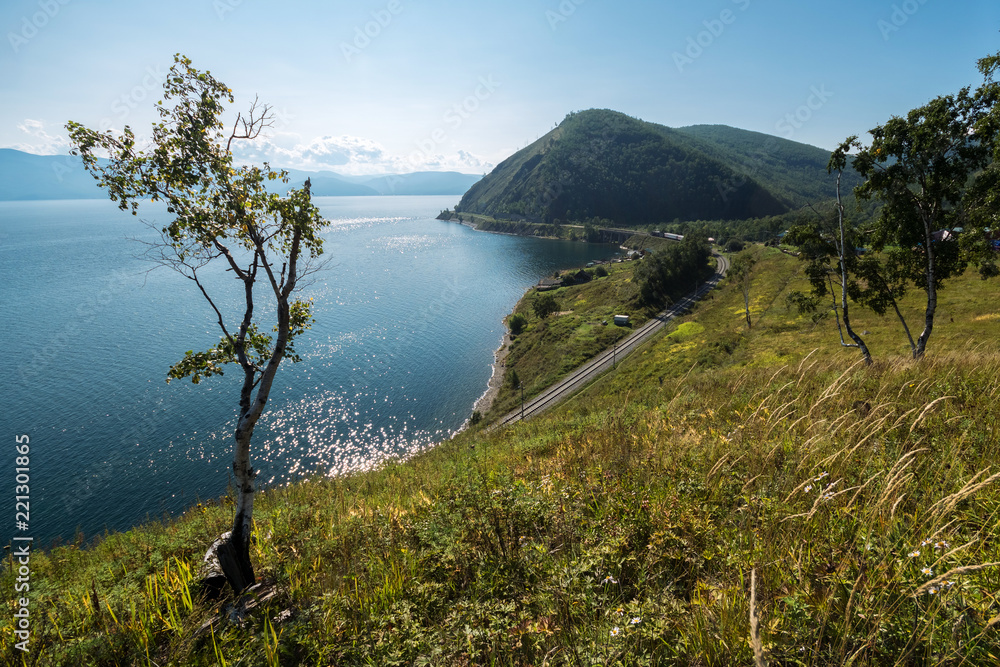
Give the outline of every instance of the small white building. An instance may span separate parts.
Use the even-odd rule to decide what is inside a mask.
[[[630,319],[628,315],[614,315],[614,322],[616,326],[628,326]]]

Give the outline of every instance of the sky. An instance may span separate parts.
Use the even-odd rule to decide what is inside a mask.
[[[134,0],[4,0],[0,5],[0,146],[40,154],[68,154],[65,124],[70,119],[98,129],[131,127],[141,137],[148,134],[163,81],[177,52],[228,85],[236,96],[230,120],[256,97],[272,106],[276,119],[267,136],[233,151],[241,161],[353,175],[449,170],[481,174],[558,125],[569,112],[593,108],[612,109],[662,125],[725,124],[831,149],[849,135],[860,134],[935,97],[982,82],[975,61],[1000,50],[1000,2],[993,0],[382,0],[329,1],[177,0],[169,3]]]

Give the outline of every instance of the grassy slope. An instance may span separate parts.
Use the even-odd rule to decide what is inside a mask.
[[[539,293],[530,290],[515,307],[514,312],[521,314],[529,320],[525,330],[513,339],[505,362],[509,380],[511,370],[515,370],[524,387],[524,399],[530,399],[599,353],[630,334],[652,315],[652,311],[641,307],[638,302],[638,288],[631,280],[635,264],[631,262],[603,265],[610,275],[589,282],[548,291],[560,304],[560,312],[541,320],[532,312],[532,303]],[[520,392],[506,381],[486,417],[487,423],[512,411],[520,404]],[[631,327],[620,327],[613,324],[614,314],[628,314],[631,318]]]
[[[742,295],[726,285],[667,336],[660,337],[569,403],[539,418],[492,434],[466,433],[410,461],[362,476],[305,483],[261,495],[256,514],[258,575],[276,595],[241,624],[225,622],[198,633],[220,604],[185,598],[189,576],[205,547],[230,522],[227,504],[196,508],[170,525],[152,525],[110,536],[92,548],[63,547],[32,559],[33,653],[39,664],[150,664],[234,664],[504,664],[753,664],[752,614],[760,621],[757,642],[772,664],[995,664],[1000,653],[998,591],[1000,551],[995,529],[1000,498],[995,478],[1000,423],[995,406],[1000,393],[1000,348],[996,286],[967,277],[945,288],[928,360],[910,362],[893,322],[856,313],[858,329],[868,331],[877,366],[862,368],[852,350],[840,349],[831,321],[815,325],[785,308],[783,294],[804,284],[796,261],[775,252],[762,261],[753,296],[755,329],[746,334],[741,326]],[[11,656],[10,614],[0,620],[4,656]],[[756,577],[756,608],[750,609],[751,572]]]

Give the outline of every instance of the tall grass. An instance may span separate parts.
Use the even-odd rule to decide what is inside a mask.
[[[713,343],[730,340],[727,292],[694,314],[707,331],[689,347],[664,337],[553,414],[490,433],[467,433],[405,463],[346,478],[312,480],[263,493],[257,504],[254,553],[261,584],[243,600],[206,600],[196,584],[201,554],[231,519],[226,501],[195,508],[177,520],[112,535],[89,547],[68,545],[32,557],[32,650],[26,656],[12,649],[11,618],[0,618],[0,649],[13,665],[167,665],[994,665],[1000,656],[1000,547],[996,529],[1000,503],[1000,419],[994,406],[1000,393],[1000,350],[995,343],[964,346],[923,360],[882,359],[869,368],[811,335],[805,322],[799,335],[814,346],[780,353],[788,315],[780,307],[781,275],[764,301],[773,305],[751,334],[726,350]],[[758,363],[768,349],[781,363]],[[2,586],[12,586],[12,568],[2,573]]]

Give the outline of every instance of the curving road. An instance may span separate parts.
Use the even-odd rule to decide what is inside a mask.
[[[629,336],[620,342],[611,350],[606,350],[598,355],[540,394],[525,402],[522,409],[518,408],[492,425],[490,429],[498,428],[535,415],[567,398],[609,369],[640,345],[648,340],[670,320],[686,311],[688,307],[717,285],[725,277],[730,265],[729,260],[722,255],[712,252],[717,260],[717,272],[694,292],[647,322]]]

